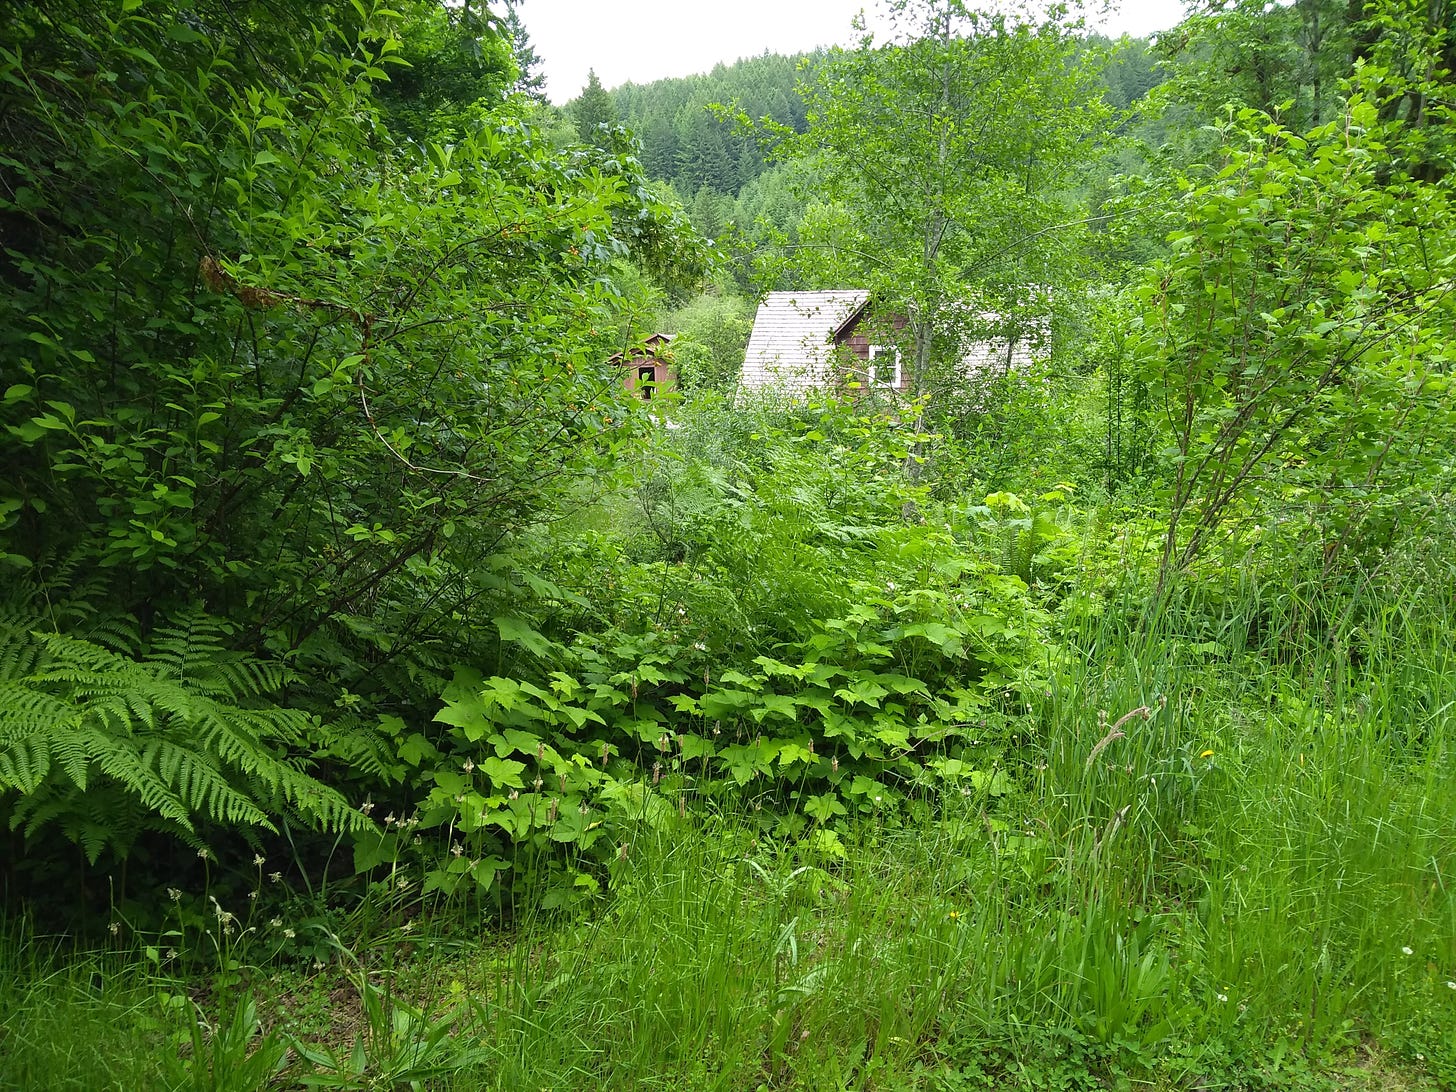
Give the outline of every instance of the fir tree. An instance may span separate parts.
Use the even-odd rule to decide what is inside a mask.
[[[603,138],[601,127],[615,125],[617,120],[611,98],[603,87],[594,70],[589,70],[587,83],[574,105],[573,114],[579,138],[585,143],[600,144]]]
[[[546,104],[545,77],[539,70],[541,60],[531,43],[529,35],[518,14],[518,4],[511,2],[506,5],[506,13],[503,21],[504,29],[512,44],[513,54],[520,74],[511,90],[542,104]]]

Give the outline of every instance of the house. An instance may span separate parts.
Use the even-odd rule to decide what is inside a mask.
[[[902,314],[878,323],[871,321],[869,291],[853,289],[768,293],[758,308],[741,372],[740,387],[750,390],[771,388],[791,395],[835,387],[853,379],[868,388],[889,392],[909,390],[911,379],[896,337],[908,322]],[[992,337],[968,343],[962,354],[962,368],[967,377],[1004,372],[1032,364],[1045,338],[1045,332],[1037,329],[1031,336],[1018,338]],[[965,308],[964,320],[987,326],[995,325],[998,316]]]
[[[645,401],[650,401],[654,396],[677,389],[677,374],[672,362],[669,347],[673,335],[654,333],[643,340],[641,344],[610,356],[608,362],[621,368],[624,390]]]

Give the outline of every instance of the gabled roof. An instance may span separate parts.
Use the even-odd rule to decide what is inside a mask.
[[[835,334],[866,306],[870,294],[864,290],[838,289],[829,291],[785,292],[769,293],[758,308],[741,375],[742,387],[752,389],[772,386],[785,391],[805,391],[824,386],[829,379],[827,365]]]
[[[616,364],[624,362],[624,354],[627,361],[632,361],[647,358],[659,358],[661,348],[669,344],[675,335],[661,333],[653,333],[642,340],[640,344],[629,347],[625,353],[620,351],[608,358],[608,363]]]

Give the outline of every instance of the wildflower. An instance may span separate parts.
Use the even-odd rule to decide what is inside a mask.
[[[831,759],[831,773],[837,773],[839,766],[837,756]]]
[[[476,767],[471,758],[467,758],[463,765],[463,770],[467,775],[471,775]]]
[[[948,914],[948,918],[953,921],[959,920],[960,915],[959,911],[955,910],[951,910]]]
[[[248,892],[247,896],[250,901],[255,901],[259,896],[259,892],[257,889]]]
[[[721,722],[715,720],[713,730],[713,735],[716,737],[721,735]]]
[[[417,847],[422,845],[422,839],[419,835],[415,835],[411,841],[411,845]]]
[[[171,887],[167,887],[167,894],[170,900],[175,903],[179,902],[182,896],[181,890]]]
[[[512,789],[508,795],[508,801],[515,801],[519,799],[519,790]]]
[[[544,742],[538,742],[538,745],[536,753],[536,759],[538,763],[542,761],[544,756]]]
[[[362,814],[367,817],[371,814],[375,806],[371,800],[366,800],[366,802],[360,805],[359,809]]]
[[[887,582],[886,586],[886,590],[893,593],[896,589],[895,583],[891,582]]]
[[[704,653],[707,649],[706,644],[702,641],[694,642],[692,647],[696,650]]]
[[[625,861],[628,856],[629,844],[624,842],[625,843],[620,844],[618,851],[618,861]]]
[[[1412,948],[1408,946],[1402,946],[1401,950],[1404,955],[1409,956],[1413,955],[1414,953]]]
[[[280,871],[275,871],[269,874],[269,881],[275,884],[281,883],[282,879],[282,875]]]
[[[1227,1002],[1228,998],[1227,994],[1223,993],[1216,994],[1218,1002]]]
[[[164,956],[165,960],[170,961],[175,960],[178,956],[178,951],[174,948],[169,948]]]
[[[296,935],[295,930],[290,927],[284,927],[283,934],[286,939],[294,939]]]
[[[457,858],[461,857],[464,851],[462,845],[457,842],[451,844],[450,852]]]
[[[1198,756],[1201,758],[1209,758],[1214,756],[1214,751],[1211,749],[1206,749]]]
[[[608,764],[610,751],[608,744],[604,743],[602,746],[600,756],[601,765],[605,768]]]
[[[197,849],[197,855],[199,859],[206,861],[210,859],[210,851],[205,847]]]
[[[879,806],[882,802],[882,796],[878,794],[874,796],[873,801],[876,806]]]
[[[553,797],[548,810],[548,823],[553,823],[556,821],[559,805],[559,798]]]
[[[278,929],[282,927],[282,919],[278,917],[274,917],[270,919],[269,924],[270,928]]]
[[[1449,989],[1456,990],[1456,981],[1447,980],[1445,984]]]
[[[559,782],[560,790],[563,794],[566,790],[567,782],[567,777],[564,772],[559,775]]]
[[[396,819],[395,815],[391,811],[384,819],[384,823],[387,829],[395,823]],[[462,802],[462,798],[457,797],[457,803]]]
[[[653,786],[659,785],[662,767],[660,762],[655,762],[653,768]]]
[[[326,966],[325,962],[320,958],[316,958],[313,962],[313,968],[315,972],[322,971]]]
[[[404,922],[401,926],[401,932],[406,933],[406,934],[412,931],[414,927],[415,922],[411,919]]]
[[[590,813],[590,808],[584,800],[579,807],[579,814],[585,817]]]
[[[109,926],[110,933],[114,936],[119,935],[122,927],[119,921],[112,921]]]
[[[254,866],[261,869],[265,863],[265,858],[260,854],[255,854],[253,861]]]
[[[544,784],[542,780],[539,776],[533,780],[533,786],[535,791],[539,792]]]

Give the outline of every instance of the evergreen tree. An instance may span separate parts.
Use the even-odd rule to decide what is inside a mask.
[[[605,90],[594,70],[589,71],[587,83],[575,104],[572,111],[579,137],[584,143],[601,144],[603,139],[602,126],[616,125],[617,117],[611,98]]]
[[[539,70],[541,60],[530,41],[529,35],[518,14],[518,5],[514,2],[509,2],[506,7],[506,13],[503,20],[503,27],[512,44],[512,48],[519,74],[512,90],[542,104],[546,104],[545,77]]]

